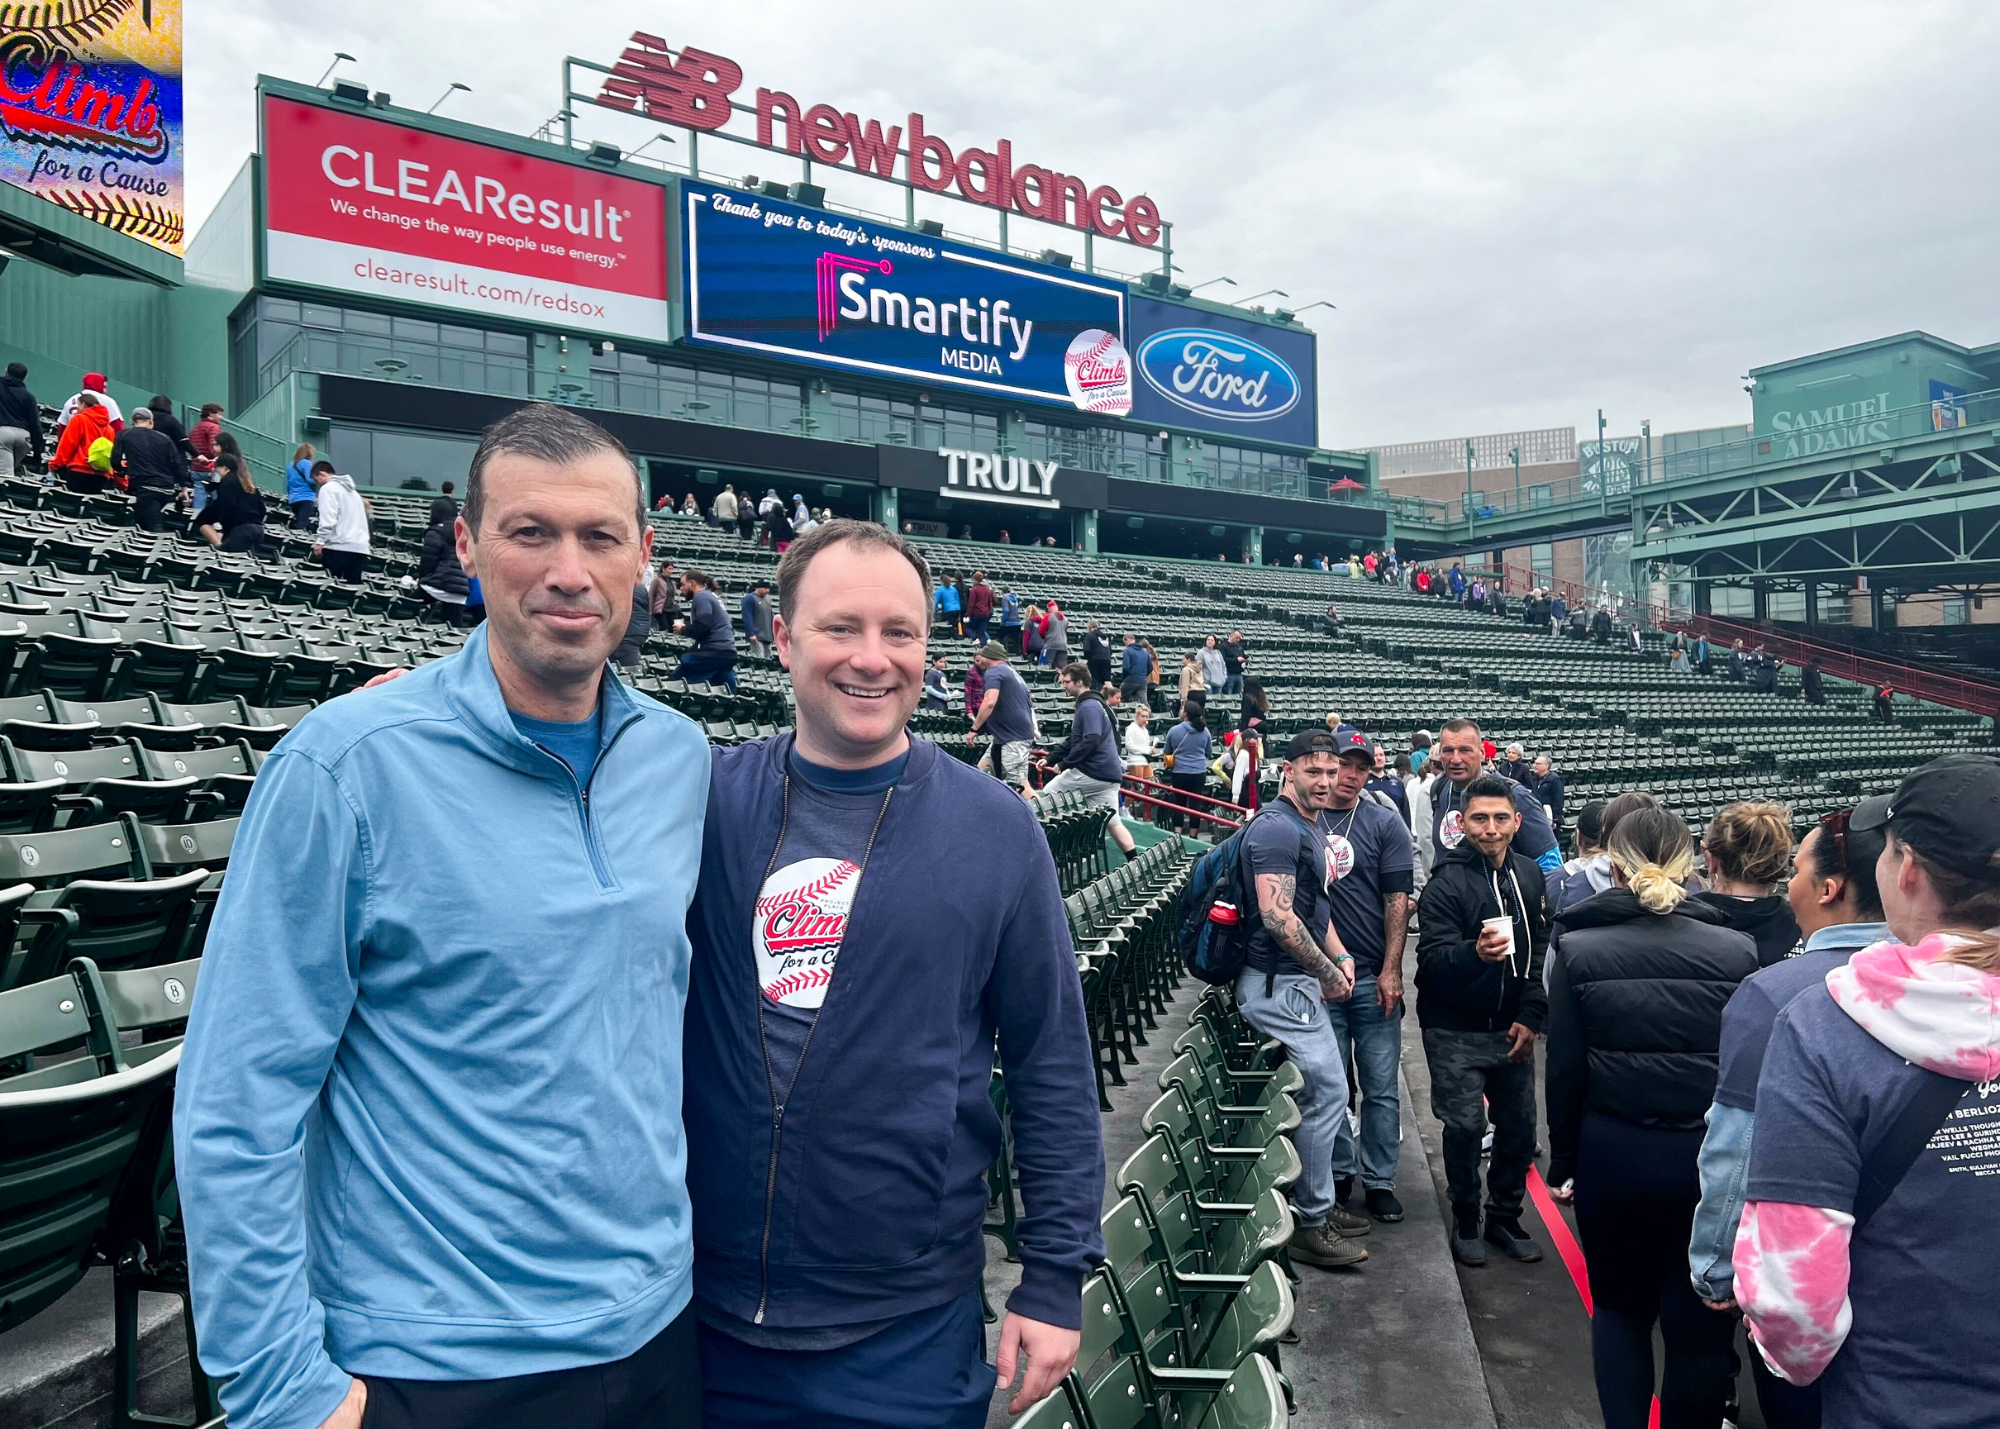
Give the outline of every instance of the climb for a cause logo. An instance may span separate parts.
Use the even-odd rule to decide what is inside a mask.
[[[1069,345],[1065,355],[1065,374],[1069,394],[1077,409],[1092,413],[1119,416],[1129,415],[1133,403],[1132,368],[1129,355],[1116,334],[1092,327],[1079,332]]]
[[[765,996],[782,1005],[807,1009],[820,1007],[837,961],[861,870],[853,862],[830,858],[812,858],[794,862],[774,871],[765,882],[755,905],[753,939],[760,987]]]
[[[1445,814],[1439,825],[1439,841],[1446,849],[1455,848],[1463,838],[1463,820],[1461,812],[1457,810],[1451,810]]]

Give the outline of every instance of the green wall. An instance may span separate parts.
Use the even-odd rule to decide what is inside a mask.
[[[1754,427],[1758,439],[1771,438],[1774,456],[1787,459],[1891,440],[1892,428],[1884,413],[1929,404],[1934,381],[1964,393],[1983,390],[1987,381],[1967,349],[1918,331],[1752,370]]]

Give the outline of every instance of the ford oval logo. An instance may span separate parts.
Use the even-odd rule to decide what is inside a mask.
[[[1212,329],[1173,328],[1150,335],[1138,348],[1134,360],[1142,381],[1169,401],[1198,414],[1229,421],[1261,423],[1291,411],[1301,399],[1301,383],[1291,368],[1273,352],[1251,341]]]

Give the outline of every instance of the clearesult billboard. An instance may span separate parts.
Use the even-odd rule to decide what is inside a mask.
[[[264,270],[266,279],[597,334],[667,341],[670,334],[665,187],[570,163],[452,137],[370,115],[267,95],[263,102]]]
[[[181,0],[92,0],[88,3],[0,4],[0,179],[105,227],[181,257],[185,248]]]
[[[896,227],[715,185],[682,182],[687,342],[839,369],[1063,406],[1100,415],[1122,416],[1132,408],[1131,364],[1123,342],[1127,293],[1123,283],[1027,261]]]
[[[1284,328],[1137,296],[1131,302],[1130,345],[1135,377],[1132,411],[1136,420],[1244,439],[1307,447],[1317,445],[1316,344],[1313,333],[1303,328]]]

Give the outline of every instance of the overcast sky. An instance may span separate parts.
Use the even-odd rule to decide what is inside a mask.
[[[339,49],[358,57],[340,71],[421,110],[455,80],[472,85],[440,112],[525,134],[559,108],[562,54],[611,62],[635,27],[731,57],[745,68],[744,101],[761,85],[895,124],[914,109],[955,148],[1012,139],[1016,163],[1032,162],[1157,200],[1187,281],[1232,276],[1204,295],[1241,298],[1273,286],[1319,308],[1321,445],[1338,448],[1548,426],[1591,428],[1601,405],[1615,434],[1651,417],[1656,432],[1749,420],[1740,375],[1749,367],[1918,327],[1967,345],[2000,340],[2000,289],[1991,276],[2000,194],[1992,182],[2000,6],[1968,0],[1585,3],[1153,3],[1080,5],[1071,0],[833,6],[801,0],[739,0],[705,9],[621,0],[349,0],[337,7],[248,0],[197,0],[186,16],[188,196],[198,224],[254,143],[253,81],[259,71],[312,83]],[[578,134],[635,147],[655,130],[642,121],[582,108]],[[741,148],[702,167],[755,173],[760,156]]]

